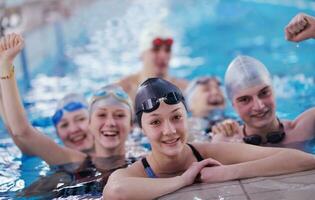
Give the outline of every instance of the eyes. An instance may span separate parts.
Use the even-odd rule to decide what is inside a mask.
[[[149,125],[155,127],[157,127],[161,125],[165,119],[161,117],[157,116],[153,118],[149,121]],[[170,121],[173,123],[177,123],[182,121],[183,117],[184,116],[180,113],[175,113],[177,114],[173,114],[170,118]]]
[[[160,46],[153,46],[152,49],[152,51],[156,53],[160,51],[160,50],[164,50],[168,53],[171,52],[171,47],[169,46],[164,46],[166,47]]]
[[[100,111],[96,113],[96,116],[99,118],[106,118],[110,115],[112,115],[113,119],[123,119],[127,117],[127,114],[126,113],[121,111],[113,113],[109,113],[105,111]]]
[[[83,123],[83,122],[88,120],[89,119],[85,116],[77,116],[73,118],[73,123]],[[64,129],[68,128],[70,125],[70,121],[68,120],[63,120],[65,121],[61,121],[59,125],[58,124],[59,128]]]
[[[270,88],[268,86],[267,88],[263,88],[262,91],[261,89],[257,95],[258,98],[261,99],[267,98],[271,96],[272,94],[272,92]],[[243,105],[249,104],[252,100],[253,101],[254,96],[253,96],[247,95],[249,96],[242,96],[237,98],[236,100],[237,102],[242,104]]]

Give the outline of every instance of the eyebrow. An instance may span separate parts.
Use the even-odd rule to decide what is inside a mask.
[[[260,89],[258,93],[259,93],[265,90],[270,89],[270,86],[265,86],[264,88]],[[251,95],[245,95],[241,96],[235,99],[238,100],[239,100],[245,97],[249,96]]]
[[[270,86],[265,86],[267,87],[262,88],[259,92],[264,91],[262,90],[270,89]]]
[[[176,108],[169,113],[173,113],[179,110],[181,108],[179,107]],[[153,113],[148,116],[158,116],[161,114],[157,113]]]

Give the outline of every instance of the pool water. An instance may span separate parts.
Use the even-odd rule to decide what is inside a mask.
[[[56,53],[58,49],[51,39],[55,37],[53,32],[57,26],[48,26],[26,35],[26,49],[29,61],[32,89],[24,90],[21,70],[17,69],[24,104],[32,124],[60,143],[51,124],[50,118],[56,105],[56,100],[61,98],[66,93],[74,91],[83,93],[89,98],[92,91],[106,84],[114,81],[141,68],[137,47],[137,36],[144,24],[162,20],[166,21],[176,34],[173,58],[171,62],[171,74],[189,79],[202,75],[214,75],[223,80],[224,73],[230,61],[239,54],[246,54],[260,59],[272,73],[277,103],[277,115],[281,118],[294,119],[298,114],[315,105],[315,59],[314,54],[315,40],[304,41],[298,44],[287,42],[284,38],[283,28],[292,17],[299,12],[306,12],[314,15],[315,3],[311,1],[288,1],[272,0],[240,1],[216,0],[212,1],[202,0],[197,2],[193,0],[155,1],[136,0],[132,1],[124,0],[118,3],[113,0],[108,1],[96,1],[66,21],[59,24],[62,31],[66,56]],[[40,177],[49,174],[49,166],[37,158],[22,155],[9,137],[2,124],[0,134],[0,199],[14,199],[18,191],[30,185]],[[315,141],[309,141],[305,147],[311,152],[315,152]],[[229,104],[228,112],[232,115],[236,115]],[[41,40],[37,39],[43,35],[48,38]],[[17,60],[16,66],[20,66]]]

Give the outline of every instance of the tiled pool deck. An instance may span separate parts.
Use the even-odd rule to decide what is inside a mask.
[[[161,200],[315,200],[315,170],[311,170],[287,175],[268,177],[263,177],[248,179],[237,181],[232,181],[214,184],[196,184],[179,190],[174,193],[158,198]]]

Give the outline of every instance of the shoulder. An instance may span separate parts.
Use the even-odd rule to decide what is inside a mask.
[[[298,141],[308,139],[312,137],[314,137],[315,127],[315,108],[310,108],[302,113],[295,119],[293,121],[289,121],[283,120],[284,125],[286,133],[290,136],[290,140],[287,141]]]
[[[130,88],[134,85],[137,85],[138,83],[138,79],[139,75],[137,74],[132,74],[130,75],[129,75],[125,77],[124,77],[117,82],[118,86],[119,84],[123,89],[127,91],[131,89]]]
[[[183,91],[187,88],[189,82],[185,79],[180,78],[176,78],[172,77],[171,79],[171,83],[172,82],[179,88]]]
[[[134,163],[126,168],[119,169],[113,172],[111,176],[116,177],[145,177],[143,165],[142,166],[141,160],[139,160]]]

